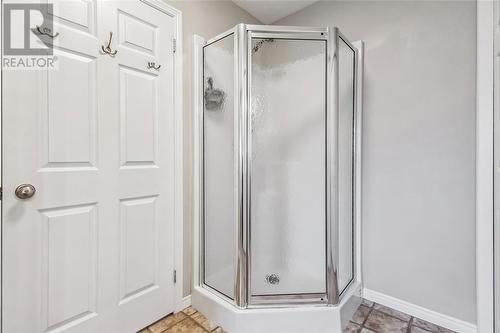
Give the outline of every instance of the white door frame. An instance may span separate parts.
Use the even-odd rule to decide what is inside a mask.
[[[182,55],[183,51],[182,34],[182,12],[160,0],[137,0],[147,4],[175,19],[175,35],[174,72],[174,129],[175,147],[174,156],[175,160],[174,173],[175,184],[174,185],[174,194],[175,198],[174,207],[174,268],[176,271],[176,282],[174,285],[174,311],[177,312],[183,309],[185,305],[183,301],[183,228],[184,224],[183,217],[183,189],[184,185],[183,178],[183,125],[183,60]],[[3,136],[1,117],[0,118],[0,156],[3,161],[3,152],[2,148]],[[3,21],[3,13],[2,9],[3,1],[1,1],[0,10],[0,36],[2,36],[1,44],[3,41],[3,35],[2,31]],[[2,163],[0,163],[0,181],[3,185],[3,176]],[[0,229],[0,256],[1,258],[2,240],[3,236]],[[2,90],[0,85],[0,101],[3,101]],[[0,83],[2,76],[3,70],[0,65]],[[0,281],[3,274],[2,268],[0,265]],[[3,112],[3,103],[0,103],[0,112]],[[0,220],[3,224],[1,213]],[[2,315],[0,311],[0,320]],[[1,48],[3,51],[3,43]]]
[[[493,106],[494,94],[493,85],[494,61],[494,2],[490,0],[478,0],[477,5],[477,55],[476,122],[476,260],[477,333],[494,333],[494,256],[493,237],[494,231],[493,174],[494,170],[493,149],[494,138],[493,133],[493,122],[494,110]]]
[[[175,175],[174,194],[175,198],[174,209],[174,214],[175,218],[174,225],[174,268],[176,272],[176,282],[174,286],[174,312],[182,310],[185,305],[183,301],[183,224],[183,188],[184,184],[183,177],[183,97],[183,59],[182,55],[183,51],[182,36],[182,12],[160,0],[140,0],[174,18],[176,23],[174,61],[174,66],[175,70],[174,77],[174,96],[175,100],[174,105],[175,109],[174,113],[175,129],[175,150],[174,154],[175,158]]]

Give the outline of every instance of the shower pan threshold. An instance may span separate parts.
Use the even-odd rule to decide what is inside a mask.
[[[361,283],[355,281],[342,297],[342,301],[337,306],[327,305],[305,305],[286,307],[247,308],[243,309],[238,308],[200,286],[195,287],[192,294],[192,305],[213,322],[231,333],[253,333],[258,332],[263,333],[267,332],[280,333],[301,333],[305,332],[326,333],[341,333],[348,323],[361,303]]]

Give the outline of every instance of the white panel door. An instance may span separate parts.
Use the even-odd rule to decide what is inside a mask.
[[[173,311],[174,146],[174,82],[172,38],[175,32],[175,18],[141,1],[124,1],[70,0],[57,3],[54,12],[54,31],[60,33],[54,40],[59,69],[47,71],[5,71],[3,80],[4,154],[3,245],[3,281],[2,324],[3,332],[134,332]],[[33,198],[22,200],[13,195],[15,188],[22,183],[32,184],[37,190]],[[104,54],[100,45],[106,45],[112,31],[111,49],[119,51],[115,56]]]

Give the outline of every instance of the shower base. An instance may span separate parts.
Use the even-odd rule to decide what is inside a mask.
[[[346,292],[338,306],[314,305],[297,305],[293,307],[274,307],[239,309],[200,286],[195,287],[192,294],[192,303],[194,307],[205,315],[213,322],[230,333],[323,333],[341,333],[361,303],[361,283],[354,283]]]

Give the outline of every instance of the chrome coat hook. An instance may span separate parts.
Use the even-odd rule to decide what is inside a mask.
[[[52,34],[52,30],[46,27],[41,27],[37,25],[36,28],[36,29],[40,35],[45,35],[51,38],[54,38],[58,36],[59,34],[59,32]]]
[[[107,46],[102,45],[101,48],[104,53],[109,55],[112,57],[114,57],[117,53],[118,52],[117,50],[113,51],[112,52],[111,45],[112,40],[113,32],[110,32],[109,40]]]
[[[158,70],[160,69],[161,65],[156,65],[155,62],[148,62],[147,64],[147,68],[149,69],[153,69]]]

